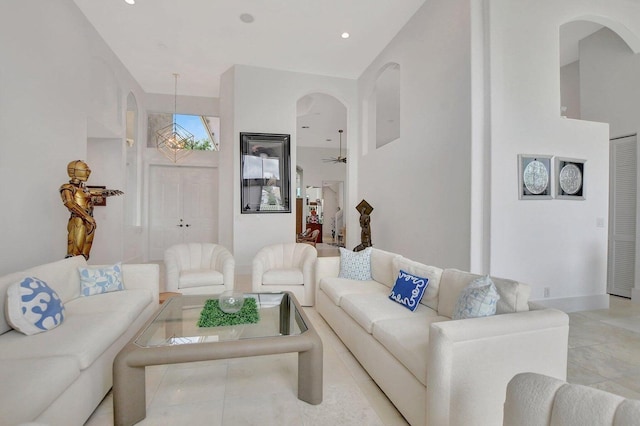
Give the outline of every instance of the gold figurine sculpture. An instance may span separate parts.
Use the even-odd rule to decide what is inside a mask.
[[[67,257],[82,255],[88,260],[96,228],[96,224],[93,214],[94,203],[96,198],[124,194],[119,190],[115,190],[96,188],[86,188],[85,183],[91,174],[91,170],[87,164],[79,159],[68,163],[67,171],[71,181],[60,186],[60,193],[64,204],[71,214],[68,224],[68,238]]]

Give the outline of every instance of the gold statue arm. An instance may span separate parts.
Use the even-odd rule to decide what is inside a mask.
[[[107,189],[93,188],[89,188],[89,191],[92,196],[99,196],[104,197],[115,196],[124,194],[124,192],[119,190]]]
[[[73,214],[79,217],[92,228],[95,229],[96,224],[95,219],[91,216],[87,210],[78,204],[74,198],[72,189],[63,187],[60,189],[60,193],[63,200],[63,203],[68,210]]]

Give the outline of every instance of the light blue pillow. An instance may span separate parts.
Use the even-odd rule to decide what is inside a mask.
[[[364,281],[372,279],[371,272],[371,246],[359,252],[354,252],[341,247],[340,248],[340,269],[338,277]]]
[[[112,266],[100,267],[82,267],[78,268],[81,282],[81,296],[88,296],[110,292],[123,290],[124,289],[121,270],[121,261]]]
[[[26,277],[21,281],[10,285],[7,289],[7,297],[6,301],[7,307],[7,320],[15,330],[27,335],[31,335],[50,330],[63,323],[65,310],[62,301],[55,291],[48,286],[45,282],[35,277]]]
[[[428,285],[429,279],[413,275],[402,270],[400,270],[394,286],[389,297],[391,299],[404,306],[410,310],[415,311]]]
[[[460,319],[490,316],[496,313],[497,302],[500,298],[494,283],[489,276],[484,276],[476,279],[469,284],[461,293],[457,301],[453,314],[452,319]]]

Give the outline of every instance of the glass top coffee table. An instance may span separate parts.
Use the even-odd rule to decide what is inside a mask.
[[[284,353],[298,352],[298,398],[313,405],[322,403],[322,343],[295,297],[289,292],[275,293],[245,293],[243,297],[255,299],[258,308],[259,322],[252,324],[212,327],[198,327],[197,323],[207,299],[217,299],[219,295],[182,295],[172,297],[162,304],[158,311],[120,352],[114,360],[113,379],[114,425],[133,425],[146,417],[145,396],[145,366]]]

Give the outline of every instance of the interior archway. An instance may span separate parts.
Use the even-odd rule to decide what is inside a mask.
[[[296,167],[302,170],[300,201],[295,204],[303,210],[301,215],[297,215],[302,222],[301,226],[303,230],[309,227],[320,229],[323,243],[335,244],[340,230],[336,228],[337,207],[344,211],[346,199],[344,191],[338,201],[329,203],[329,210],[324,209],[322,197],[314,194],[322,194],[324,182],[346,182],[346,173],[349,154],[348,146],[347,109],[343,103],[333,96],[323,93],[310,93],[297,100],[296,149]]]
[[[568,22],[560,27],[560,80],[561,116],[568,118],[608,123],[610,140],[609,190],[610,196],[609,211],[607,293],[631,298],[635,283],[636,268],[640,252],[636,249],[638,240],[637,213],[637,134],[640,127],[640,117],[636,111],[637,100],[640,93],[640,82],[637,77],[640,72],[640,64],[637,55],[639,45],[638,37],[621,24],[602,17],[582,17],[583,20]]]

